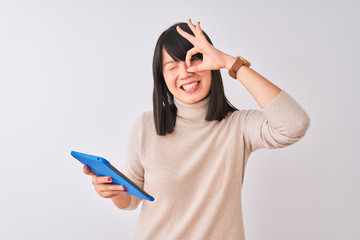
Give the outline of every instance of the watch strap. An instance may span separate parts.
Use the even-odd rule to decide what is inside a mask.
[[[244,65],[248,67],[250,67],[251,63],[246,60],[243,58],[239,56],[238,57],[237,55],[236,60],[232,66],[229,71],[229,74],[232,78],[236,79],[236,76],[239,69]]]

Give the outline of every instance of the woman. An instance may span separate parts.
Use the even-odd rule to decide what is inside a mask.
[[[301,139],[309,126],[309,117],[299,105],[285,92],[250,68],[247,61],[224,53],[215,48],[206,34],[201,30],[200,23],[193,25],[189,19],[188,22],[172,26],[159,37],[154,53],[153,66],[154,84],[153,101],[154,107],[153,112],[144,113],[136,120],[130,135],[126,158],[121,170],[133,181],[155,197],[155,202],[144,201],[137,225],[134,239],[244,239],[241,198],[241,191],[246,163],[251,153],[260,148],[278,148],[287,146]],[[250,92],[262,110],[237,110],[226,99],[219,69],[227,68],[230,75],[239,80]],[[131,210],[136,208],[141,200],[123,192],[123,186],[106,184],[112,181],[107,177],[98,177],[86,167],[83,172],[92,176],[96,191],[104,198],[110,198],[118,208]]]

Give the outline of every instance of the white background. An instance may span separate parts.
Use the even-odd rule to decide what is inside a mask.
[[[82,166],[69,155],[72,150],[103,156],[119,168],[124,156],[128,133],[135,118],[144,111],[152,110],[152,56],[157,37],[170,25],[188,18],[199,21],[218,49],[235,56],[240,55],[248,59],[255,70],[288,92],[301,104],[311,117],[311,125],[307,134],[299,143],[284,149],[274,150],[260,150],[252,155],[247,166],[243,192],[243,211],[246,237],[250,240],[359,239],[360,166],[359,159],[359,89],[360,64],[359,1],[282,0],[222,1],[118,1],[71,0],[61,1],[1,0],[0,5],[0,143],[1,155],[0,178],[0,239],[131,239],[139,211],[120,211],[109,200],[99,197],[93,189],[90,178],[82,173]],[[245,88],[222,71],[227,96],[238,109],[259,108]]]

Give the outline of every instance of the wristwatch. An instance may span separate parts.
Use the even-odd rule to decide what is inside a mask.
[[[245,59],[239,56],[237,56],[236,59],[235,63],[232,66],[229,71],[229,74],[232,78],[236,79],[236,75],[239,69],[244,65],[248,67],[250,67],[251,63]]]

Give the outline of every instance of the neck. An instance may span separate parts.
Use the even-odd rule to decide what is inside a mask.
[[[207,114],[210,98],[209,96],[205,98],[200,101],[193,104],[187,104],[180,101],[174,97],[174,102],[177,108],[177,116],[184,119],[195,122],[204,122]]]

